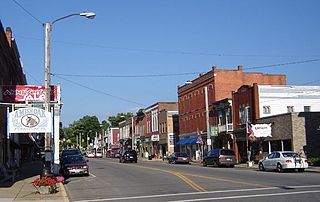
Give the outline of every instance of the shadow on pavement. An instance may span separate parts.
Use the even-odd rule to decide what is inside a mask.
[[[23,163],[16,173],[15,178],[16,179],[12,182],[11,180],[7,180],[6,182],[0,183],[0,188],[10,187],[14,185],[16,182],[35,176],[40,176],[43,166],[43,162],[40,160],[36,160],[38,161],[32,161]]]

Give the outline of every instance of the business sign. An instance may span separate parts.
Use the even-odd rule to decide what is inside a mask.
[[[158,135],[152,135],[151,137],[151,141],[155,142],[153,141],[159,141],[160,140],[160,136]]]
[[[174,147],[174,133],[168,133],[168,143],[169,147]]]
[[[1,92],[0,97],[0,101],[7,102],[24,102],[28,101],[35,102],[45,102],[45,94],[46,96],[45,86],[27,85],[16,85],[14,86],[0,86],[0,90]],[[53,101],[57,101],[58,99],[58,93],[57,86],[49,86],[51,87],[51,91],[50,100]]]
[[[51,113],[42,109],[36,108],[30,107],[32,108],[22,108],[9,113],[8,127],[9,133],[51,133],[52,131],[52,125],[51,127],[52,120]]]
[[[256,137],[272,137],[271,130],[271,128],[272,124],[251,124],[251,131],[252,131],[250,135],[252,135]]]

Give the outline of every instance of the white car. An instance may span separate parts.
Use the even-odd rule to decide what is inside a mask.
[[[95,156],[95,154],[93,153],[88,153],[87,156],[89,158],[94,158]]]
[[[271,153],[264,159],[260,160],[258,164],[259,168],[260,171],[269,170],[275,170],[279,172],[283,172],[285,170],[298,170],[298,172],[304,172],[305,169],[308,168],[308,162],[306,158],[301,157],[298,153],[291,151],[275,151]]]

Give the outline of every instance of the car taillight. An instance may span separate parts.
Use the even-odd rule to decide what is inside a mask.
[[[308,160],[306,159],[303,161],[306,163],[308,163]]]
[[[288,163],[292,163],[292,160],[287,160],[284,162]]]

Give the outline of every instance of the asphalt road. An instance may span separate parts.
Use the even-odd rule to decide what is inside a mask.
[[[70,201],[84,202],[95,201],[218,201],[269,201],[320,201],[320,174],[307,172],[303,173],[289,172],[284,173],[270,172],[262,172],[254,169],[242,168],[227,168],[203,167],[195,165],[169,164],[157,161],[138,161],[138,163],[119,163],[118,159],[101,159],[89,159],[90,173],[90,177],[83,177],[79,176],[67,178],[66,188]]]

